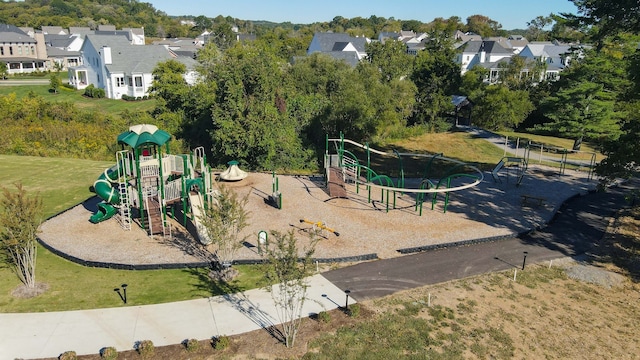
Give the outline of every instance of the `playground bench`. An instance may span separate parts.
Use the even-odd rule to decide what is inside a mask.
[[[546,198],[530,195],[526,194],[522,194],[524,195],[521,195],[522,200],[522,204],[523,206],[529,204],[530,202],[534,202],[537,206],[542,206],[546,200]]]

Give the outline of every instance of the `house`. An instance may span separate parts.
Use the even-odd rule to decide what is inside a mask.
[[[367,38],[363,37],[353,37],[345,33],[317,32],[314,36],[307,50],[307,56],[317,52],[326,54],[336,59],[343,60],[352,66],[356,66],[360,60],[367,56],[365,45],[371,41]]]
[[[124,34],[109,35],[95,34],[88,34],[85,38],[81,51],[84,65],[69,69],[69,82],[77,89],[82,89],[91,84],[98,88],[104,89],[106,97],[119,100],[124,95],[135,97],[142,97],[148,95],[153,81],[152,71],[158,63],[172,59],[177,60],[187,65],[188,73],[184,75],[187,82],[194,83],[196,78],[195,68],[195,62],[192,58],[178,56],[163,45],[136,45]]]
[[[156,45],[161,45],[172,51],[174,53],[179,56],[184,56],[191,57],[195,59],[198,50],[202,48],[202,46],[198,40],[193,38],[174,38],[172,39],[166,39],[155,41],[151,44]]]
[[[557,80],[561,71],[570,64],[572,52],[572,45],[561,44],[550,42],[531,42],[521,51],[519,55],[529,60],[534,60],[538,62],[542,62],[546,64],[544,79],[551,80]]]
[[[501,45],[500,42],[491,40],[471,40],[458,47],[459,54],[456,60],[461,66],[461,74],[465,73],[470,69],[477,65],[480,65],[489,68],[496,64],[503,59],[509,58],[514,55],[513,50],[508,49]]]
[[[44,71],[48,69],[46,47],[44,39],[44,35],[40,32],[34,32],[31,36],[16,26],[7,24],[0,24],[0,62],[6,63],[9,74],[34,72],[37,71]]]
[[[46,35],[66,35],[68,34],[66,30],[65,30],[60,26],[42,26],[41,29],[42,33]]]

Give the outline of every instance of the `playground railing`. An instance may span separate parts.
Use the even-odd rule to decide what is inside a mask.
[[[179,179],[168,182],[165,186],[164,189],[164,199],[167,201],[171,201],[176,200],[181,198],[182,190],[182,179]]]

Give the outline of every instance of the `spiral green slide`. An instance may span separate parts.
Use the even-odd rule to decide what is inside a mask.
[[[113,187],[112,183],[119,179],[119,167],[115,164],[112,168],[106,169],[94,183],[93,190],[103,201],[97,205],[97,212],[90,217],[90,222],[97,223],[110,219],[117,211],[114,205],[120,204],[120,196],[116,188]]]

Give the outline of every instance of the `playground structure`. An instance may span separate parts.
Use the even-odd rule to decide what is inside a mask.
[[[446,212],[450,193],[471,188],[481,183],[484,177],[482,171],[476,167],[458,160],[444,157],[443,154],[429,154],[401,153],[394,150],[392,153],[381,151],[345,138],[341,132],[340,138],[332,138],[326,137],[324,162],[325,178],[330,196],[339,197],[345,197],[344,183],[349,182],[355,183],[357,193],[362,185],[367,188],[368,194],[368,202],[371,203],[371,192],[373,188],[381,190],[381,200],[386,203],[386,210],[389,211],[391,194],[393,195],[392,207],[396,208],[396,193],[415,193],[415,208],[422,216],[422,206],[427,195],[431,196],[432,211],[434,209],[439,194],[444,195],[444,202],[443,211]],[[375,173],[371,165],[371,154],[395,158],[398,160],[399,168],[398,175],[395,180],[387,175]],[[416,157],[424,161],[422,174],[419,182],[416,187],[410,188],[406,186],[405,171],[402,159],[407,157]],[[364,150],[366,160],[362,161],[351,151],[345,149],[345,144],[349,144],[360,150]],[[450,165],[439,176],[433,177],[435,161]],[[331,144],[333,145],[334,153],[330,153]]]
[[[312,224],[314,232],[317,231],[327,231],[334,234],[336,236],[341,236],[338,232],[333,229],[329,227],[322,221],[315,222],[310,220],[304,219],[299,219],[300,223]]]
[[[203,147],[195,148],[191,154],[171,155],[169,147],[170,134],[153,125],[143,124],[134,126],[117,137],[117,143],[123,148],[116,153],[116,164],[105,171],[95,182],[92,189],[103,201],[97,205],[97,212],[90,217],[91,223],[99,223],[115,216],[124,230],[131,230],[131,224],[136,221],[151,236],[159,234],[171,235],[171,228],[167,216],[177,217],[181,213],[183,227],[187,227],[190,220],[201,243],[207,244],[211,241],[199,220],[207,203],[212,200],[216,192],[212,186],[211,170],[207,164]]]
[[[498,163],[492,170],[491,174],[495,182],[503,183],[499,173],[501,172],[505,173],[506,175],[507,182],[511,182],[508,180],[513,177],[515,178],[515,185],[518,186],[521,184],[528,166],[528,152],[525,158],[505,156]]]
[[[522,157],[525,161],[527,166],[532,163],[532,156],[538,164],[547,164],[554,165],[558,170],[558,175],[564,175],[568,166],[577,170],[586,170],[588,176],[588,180],[593,180],[595,172],[596,160],[596,153],[592,151],[581,151],[576,149],[574,144],[574,149],[570,149],[555,147],[533,142],[529,140],[523,141],[518,137],[511,139],[505,135],[503,144],[504,152],[504,157],[513,156],[518,157],[522,152]]]

